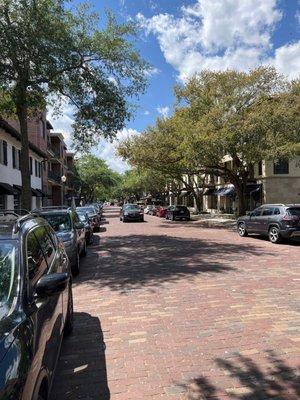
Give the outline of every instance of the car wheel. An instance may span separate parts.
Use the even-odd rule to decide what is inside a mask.
[[[173,213],[171,216],[171,220],[174,221],[175,221],[175,217]]]
[[[84,258],[87,254],[87,243],[85,239],[84,243],[84,247],[81,254]]]
[[[71,334],[73,330],[73,301],[72,288],[70,284],[69,293],[68,309],[67,313],[66,320],[64,328],[64,334],[67,336]]]
[[[76,256],[76,260],[74,264],[73,264],[71,268],[72,272],[73,277],[78,275],[80,271],[80,266],[79,253],[77,250]]]
[[[127,222],[127,221],[124,217],[123,219],[123,223]]]
[[[144,222],[144,218],[143,216],[140,220],[140,222]]]
[[[270,242],[275,244],[280,242],[281,240],[280,232],[278,228],[274,226],[269,229],[269,238]]]
[[[248,234],[248,232],[247,232],[245,223],[240,223],[238,226],[238,234],[242,237],[246,237]]]

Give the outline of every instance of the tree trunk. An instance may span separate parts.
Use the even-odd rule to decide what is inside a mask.
[[[195,213],[198,213],[202,211],[202,198],[201,200],[200,195],[198,191],[192,190],[192,195],[193,195],[196,207],[195,208]]]
[[[26,89],[22,87],[18,87],[16,91],[16,106],[17,114],[20,126],[21,142],[20,165],[22,185],[21,200],[21,207],[27,210],[31,210],[31,179],[29,163],[29,149],[28,126],[27,122],[28,116],[28,110]]]
[[[240,185],[236,185],[237,196],[238,204],[238,216],[244,215],[246,214],[246,210],[245,191],[245,185],[241,184]]]

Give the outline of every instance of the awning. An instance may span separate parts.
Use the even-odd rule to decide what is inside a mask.
[[[203,195],[213,195],[215,192],[215,188],[206,188],[203,193]]]
[[[182,190],[179,196],[180,197],[188,196],[191,192],[192,191]]]
[[[47,196],[42,190],[35,188],[37,189],[32,188],[31,191],[33,196],[38,197],[47,197]]]
[[[16,190],[10,185],[6,183],[0,183],[0,194],[5,195],[12,195],[16,194]]]
[[[261,184],[250,184],[246,186],[246,195],[251,195],[249,196],[256,195],[261,191]]]
[[[39,189],[35,189],[37,193],[38,193],[40,194],[36,197],[47,197],[47,194],[43,192],[43,191]]]
[[[231,187],[220,188],[215,191],[215,194],[218,196],[224,197],[225,196],[234,196],[235,192],[235,188],[233,186]]]
[[[22,187],[18,185],[13,185],[13,189],[14,188],[16,193],[14,194],[21,194],[22,191]]]

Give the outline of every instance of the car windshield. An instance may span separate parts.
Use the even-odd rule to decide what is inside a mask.
[[[14,240],[0,240],[0,320],[10,315],[14,307],[15,301],[17,295],[18,279],[18,242]]]
[[[56,232],[70,231],[71,229],[71,222],[70,217],[68,213],[50,213],[48,214],[43,214],[42,217],[47,220],[47,221],[51,226],[54,230]]]
[[[81,222],[86,222],[87,221],[87,217],[85,213],[79,213],[78,211],[78,215]]]
[[[93,214],[97,214],[97,212],[95,208],[93,207],[81,207],[83,208],[78,208],[77,211],[79,213],[86,213],[90,215]]]
[[[132,204],[124,206],[124,209],[127,210],[139,210],[140,208],[139,206],[134,204]]]
[[[300,208],[289,208],[288,211],[291,215],[300,217]]]

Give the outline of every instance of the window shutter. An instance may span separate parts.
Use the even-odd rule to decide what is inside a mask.
[[[14,146],[12,146],[12,162],[13,168],[16,168],[16,150]]]
[[[8,164],[7,153],[7,143],[4,139],[3,142],[3,164],[6,165]]]
[[[2,165],[3,161],[3,140],[0,139],[0,162]]]
[[[21,170],[21,150],[18,150],[18,169]]]

